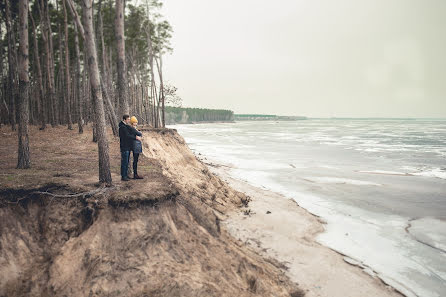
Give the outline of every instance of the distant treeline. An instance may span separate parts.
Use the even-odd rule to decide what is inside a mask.
[[[291,121],[296,120],[303,120],[307,119],[306,117],[302,116],[280,116],[276,115],[258,114],[235,114],[234,116],[234,120],[239,121],[252,121],[273,120],[287,120]]]
[[[234,121],[234,115],[233,111],[229,110],[211,109],[193,108],[189,108],[177,107],[165,106],[165,116],[166,124],[188,123],[201,122],[211,122],[230,121]]]

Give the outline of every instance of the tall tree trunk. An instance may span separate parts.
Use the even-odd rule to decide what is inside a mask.
[[[10,1],[6,1],[6,24],[8,39],[8,64],[9,68],[8,75],[8,83],[9,87],[7,88],[9,100],[9,108],[10,112],[9,117],[12,130],[16,131],[16,108],[15,104],[18,92],[17,64],[17,56],[14,29],[12,24],[10,6]]]
[[[102,61],[101,59],[102,76],[105,81],[107,81],[106,76],[107,76],[105,68],[106,68],[106,54],[104,38],[103,33],[103,28],[102,9],[102,0],[100,0],[98,6],[98,27],[99,35],[101,43],[101,55]]]
[[[35,22],[31,12],[30,13],[29,15],[31,20],[33,28],[34,51],[34,53],[36,70],[37,74],[37,81],[39,93],[38,97],[37,108],[39,117],[40,125],[41,125],[40,130],[44,130],[46,127],[45,113],[44,110],[45,110],[44,105],[44,93],[42,79],[42,72],[40,62],[40,60],[38,44]]]
[[[160,89],[159,93],[161,104],[161,126],[164,127],[165,127],[165,103],[164,88],[162,70],[162,56],[160,52],[159,57],[159,64],[157,60],[157,65],[160,82]]]
[[[115,110],[110,97],[110,93],[107,91],[112,88],[108,88],[111,86],[110,76],[111,77],[110,73],[107,70],[107,54],[104,39],[103,30],[102,7],[102,0],[100,0],[98,4],[98,13],[97,11],[98,19],[98,26],[97,28],[99,37],[101,44],[101,66],[102,72],[101,87],[104,97],[106,109],[111,128],[114,136],[118,136],[119,134],[117,125],[118,121]]]
[[[75,62],[75,68],[74,83],[75,85],[73,98],[75,99],[77,106],[78,118],[77,123],[78,121],[78,131],[80,134],[83,133],[83,126],[84,122],[83,117],[83,102],[84,94],[81,95],[80,77],[81,73],[80,68],[80,60],[79,37],[79,33],[81,34],[83,41],[85,38],[85,36],[82,24],[72,1],[73,0],[65,0],[68,5],[71,14],[74,20],[75,44],[75,53],[76,57]],[[85,59],[84,61],[84,69],[85,67]],[[85,68],[84,73],[85,75]]]
[[[2,114],[1,111],[4,110],[5,112],[6,117],[2,117],[4,116],[2,115],[0,122],[0,128],[2,123],[7,124],[7,120],[5,119],[9,118],[9,109],[7,105],[5,100],[6,96],[6,89],[7,83],[6,78],[2,75],[4,74],[3,70],[4,64],[0,62],[0,91],[1,95],[0,97],[1,105],[0,110],[0,114]],[[3,45],[4,43],[2,38],[0,38],[0,61],[3,61],[3,54],[4,56]],[[4,36],[2,34],[2,26],[0,26],[0,36]]]
[[[115,21],[115,29],[117,49],[117,66],[118,82],[117,80],[119,102],[120,106],[120,114],[129,114],[129,107],[127,95],[127,81],[125,53],[124,25],[124,0],[116,0],[115,8],[116,12]]]
[[[60,123],[59,112],[59,103],[56,97],[55,82],[55,71],[54,50],[52,34],[52,30],[50,21],[49,4],[49,0],[44,0],[45,6],[45,11],[44,15],[46,23],[47,36],[48,40],[48,46],[49,68],[49,74],[51,79],[52,87],[52,92],[50,95],[54,118],[54,125],[58,125]]]
[[[88,66],[92,93],[95,111],[96,130],[98,141],[99,165],[99,182],[111,185],[112,181],[110,169],[109,150],[108,142],[106,132],[106,124],[103,100],[101,90],[99,68],[98,68],[96,47],[95,42],[93,26],[93,13],[92,0],[82,0],[83,8],[83,25],[85,33],[85,42],[87,51],[86,52],[87,56],[85,60],[88,61]]]
[[[82,108],[83,100],[81,100],[82,96],[80,96],[80,77],[81,73],[80,68],[80,53],[79,46],[78,27],[77,23],[74,23],[75,37],[75,51],[76,57],[75,61],[76,61],[75,77],[74,82],[75,80],[76,99],[78,111],[78,130],[80,134],[83,133],[83,112]]]
[[[86,107],[85,120],[86,126],[90,120],[91,116],[90,100],[89,99],[90,93],[91,95],[89,84],[89,79],[87,75],[88,73],[88,67],[87,65],[88,61],[86,60],[87,52],[85,40],[85,36],[84,34],[83,51],[83,71],[82,84],[83,94],[82,92],[83,102],[84,102]]]
[[[66,95],[66,99],[65,103],[67,107],[67,113],[68,129],[73,130],[72,126],[71,107],[72,102],[71,97],[72,97],[71,88],[71,81],[70,68],[69,57],[68,34],[68,20],[66,6],[66,0],[63,0],[62,3],[64,18],[64,37],[65,59],[65,76],[66,80],[65,87]]]
[[[4,89],[3,68],[3,40],[4,39],[0,38],[0,102],[2,103],[6,102],[4,100],[5,96]],[[4,119],[3,118],[2,109],[3,105],[1,103],[0,105],[0,128],[3,123]],[[0,36],[3,36],[2,27],[0,24]],[[9,111],[7,108],[6,110],[9,112]]]
[[[48,36],[50,35],[48,27],[48,23],[46,21],[46,10],[47,0],[41,0],[41,7],[37,6],[39,9],[40,19],[42,31],[42,37],[44,48],[45,54],[46,86],[48,101],[49,120],[52,127],[56,126],[56,118],[55,99],[54,80],[54,76],[52,73],[52,56],[51,58],[52,52],[50,49],[49,39]]]
[[[58,96],[56,97],[58,102],[59,107],[57,111],[58,111],[59,124],[66,124],[66,116],[65,118],[66,113],[67,105],[64,101],[66,101],[65,84],[65,72],[64,53],[63,42],[61,30],[61,24],[58,24],[58,48],[59,46],[58,56],[59,66],[57,70],[56,77],[56,88]]]
[[[150,98],[151,98],[153,102],[151,111],[152,115],[152,124],[155,128],[158,127],[158,122],[156,112],[156,92],[155,88],[154,69],[154,53],[152,43],[152,38],[150,22],[150,14],[148,1],[146,0],[147,11],[148,25],[146,29],[146,34],[148,49],[149,60],[150,72]]]
[[[153,80],[154,83],[153,88],[153,100],[154,116],[154,120],[155,122],[154,127],[157,128],[160,126],[159,119],[159,101],[157,100],[158,96],[156,85],[155,81]]]
[[[109,116],[110,122],[114,136],[119,136],[118,127],[117,128],[118,121],[113,106],[109,97],[108,94],[105,84],[103,80],[101,80],[101,87],[104,97],[108,112]]]
[[[19,54],[18,58],[19,62],[19,92],[18,109],[19,113],[18,142],[18,159],[17,168],[19,169],[30,168],[29,136],[28,133],[29,109],[29,102],[28,98],[29,86],[29,78],[28,74],[29,62],[28,47],[29,49],[28,40],[28,0],[19,0]]]

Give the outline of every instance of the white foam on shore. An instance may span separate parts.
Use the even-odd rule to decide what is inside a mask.
[[[381,186],[382,184],[366,181],[350,179],[345,178],[331,177],[306,177],[303,179],[313,182],[317,183],[330,184],[344,184],[366,186]]]
[[[433,168],[435,169],[406,172],[391,171],[381,170],[376,170],[358,171],[356,172],[363,173],[378,174],[387,175],[391,175],[412,176],[418,176],[433,177],[437,178],[446,179],[446,170],[441,168]]]
[[[433,218],[423,218],[419,219],[410,221],[410,226],[407,231],[412,235],[419,241],[423,243],[438,249],[444,252],[446,258],[446,221]],[[446,272],[444,276],[446,280]]]
[[[377,174],[388,175],[396,175],[409,176],[413,174],[402,172],[393,171],[379,170],[368,170],[366,171],[358,171],[356,172],[363,173]]]
[[[446,179],[446,170],[443,170],[439,168],[436,168],[431,170],[418,172],[412,173],[413,175],[429,177],[434,177],[444,179]]]

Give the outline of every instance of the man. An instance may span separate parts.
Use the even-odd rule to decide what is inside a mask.
[[[130,115],[123,115],[123,120],[119,124],[120,147],[121,153],[121,181],[129,181],[128,173],[128,169],[130,152],[132,149],[134,140],[138,140],[141,141],[141,137],[130,133],[129,127],[130,119]]]

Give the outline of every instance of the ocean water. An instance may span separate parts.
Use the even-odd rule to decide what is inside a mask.
[[[318,236],[319,242],[349,257],[350,261],[362,266],[372,275],[376,275],[408,296],[433,297],[446,297],[446,120],[402,120],[310,119],[300,121],[278,122],[273,121],[183,125],[170,126],[179,130],[191,149],[212,161],[231,166],[230,174],[234,177],[279,193],[293,199],[302,207],[323,218],[327,223],[325,232]]]

